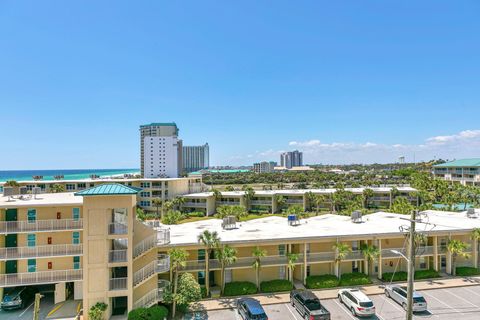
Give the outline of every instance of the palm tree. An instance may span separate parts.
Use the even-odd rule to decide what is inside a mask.
[[[311,211],[314,205],[315,201],[315,194],[312,192],[310,191],[305,193],[305,196],[307,204],[307,209]]]
[[[186,250],[174,248],[169,250],[168,252],[170,259],[170,267],[172,272],[174,276],[173,297],[172,318],[175,318],[177,295],[178,279],[179,269],[186,267],[186,262],[189,254]]]
[[[341,261],[346,258],[346,257],[352,250],[349,245],[339,242],[338,242],[333,245],[333,249],[335,250],[335,262],[337,265],[337,277],[340,278],[341,274]]]
[[[316,194],[314,198],[315,210],[317,216],[320,210],[320,206],[327,201],[327,197],[325,195],[321,194]]]
[[[219,261],[221,269],[221,294],[223,294],[225,285],[225,268],[232,264],[237,260],[237,250],[227,245],[225,245],[216,249],[215,254],[216,259]]]
[[[365,188],[363,191],[364,203],[364,208],[367,209],[369,208],[369,200],[374,196],[374,192],[373,190],[369,188]]]
[[[461,256],[462,257],[467,258],[470,256],[464,251],[468,249],[468,244],[462,241],[454,239],[449,241],[447,248],[451,255],[451,259],[452,275],[455,276],[456,274],[456,260],[457,256]]]
[[[254,261],[252,265],[252,266],[255,270],[256,274],[256,282],[257,288],[259,291],[259,281],[261,265],[261,258],[266,256],[266,250],[260,249],[257,245],[252,252],[252,256],[254,257]]]
[[[477,251],[479,250],[478,247],[478,242],[480,239],[480,228],[474,228],[472,231],[470,236],[472,240],[476,242],[477,244]]]
[[[241,189],[246,193],[244,194],[245,202],[246,202],[245,205],[247,211],[251,210],[250,209],[250,205],[251,201],[253,198],[255,194],[255,192],[253,188],[248,186],[245,186]]]
[[[61,184],[52,184],[54,185],[50,186],[50,191],[53,193],[61,193],[66,191],[65,186]]]
[[[209,294],[209,260],[212,250],[218,246],[220,242],[220,239],[217,232],[216,231],[210,232],[209,230],[205,230],[200,234],[198,236],[198,242],[204,245],[205,247],[205,284],[207,297]]]
[[[368,264],[367,273],[367,275],[370,275],[370,271],[374,261],[379,257],[380,253],[380,251],[376,246],[372,245],[364,244],[361,249],[362,253]]]
[[[175,209],[181,211],[181,208],[184,203],[185,203],[186,199],[183,197],[177,197],[172,201]]]
[[[286,203],[286,199],[281,195],[275,194],[274,196],[276,204],[277,204],[277,209],[278,207],[281,214],[282,210]],[[278,212],[278,209],[277,210]]]
[[[215,199],[215,201],[219,201],[221,199],[222,195],[222,193],[217,189],[212,189],[212,192]]]
[[[294,253],[291,253],[287,254],[287,267],[289,271],[289,272],[288,276],[290,281],[293,283],[293,273],[296,265],[295,265],[299,257],[299,254]]]
[[[156,219],[159,219],[159,208],[162,207],[161,217],[162,219],[164,214],[163,205],[163,200],[160,198],[155,198],[152,200],[152,204],[155,208],[156,206]]]

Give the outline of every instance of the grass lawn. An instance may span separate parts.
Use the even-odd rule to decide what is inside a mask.
[[[185,219],[178,221],[178,224],[180,224],[199,221],[213,219],[216,219],[212,216],[204,216],[202,217],[189,217]]]

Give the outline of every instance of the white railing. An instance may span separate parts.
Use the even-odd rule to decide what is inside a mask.
[[[142,308],[147,308],[157,303],[162,301],[165,292],[169,286],[171,282],[164,280],[159,280],[158,284],[158,288],[156,288],[147,293],[135,302],[133,307],[134,309],[144,307]]]
[[[68,270],[46,271],[24,273],[6,274],[0,274],[0,287],[5,287],[22,285],[41,284],[49,283],[64,282],[77,281],[82,280],[83,276],[82,269],[75,270]]]
[[[181,206],[187,207],[202,208],[206,208],[206,202],[186,202]]]
[[[382,249],[381,254],[382,258],[390,258],[401,257],[401,255],[392,251],[397,251],[404,255],[407,255],[406,249],[404,248],[389,248],[387,249]]]
[[[81,230],[83,227],[83,223],[82,219],[54,219],[50,220],[37,220],[32,222],[24,221],[0,221],[0,233],[14,233],[31,232],[52,231],[75,230]]]
[[[352,251],[347,254],[347,256],[342,260],[364,260],[365,258],[361,250],[352,250]]]
[[[35,246],[31,247],[16,247],[0,248],[0,260],[20,259],[27,258],[43,257],[66,256],[74,256],[83,254],[83,244],[60,244],[58,245]]]
[[[304,200],[303,202],[303,199],[286,199],[286,203],[289,204],[303,204]]]
[[[127,289],[127,282],[128,278],[111,278],[110,280],[110,284],[109,289],[112,290],[123,290]]]
[[[157,243],[157,236],[158,235],[154,234],[146,238],[141,241],[136,245],[135,246],[133,250],[133,258],[135,258],[139,256],[145,252],[155,247]]]
[[[125,249],[121,250],[110,250],[109,255],[109,262],[111,263],[122,262],[126,262],[127,260],[127,250]]]
[[[127,225],[120,223],[114,222],[109,224],[108,229],[110,235],[116,235],[121,234],[121,235],[129,233],[128,232],[128,227]]]
[[[133,278],[133,283],[134,287],[152,276],[157,273],[161,273],[166,272],[170,270],[170,256],[163,254],[159,254],[157,260],[151,262],[139,270],[134,273]]]
[[[323,252],[319,253],[308,253],[307,256],[307,263],[322,262],[330,262],[335,260],[335,252]]]
[[[270,206],[272,205],[272,201],[264,200],[252,200],[251,203],[251,205],[265,205]]]

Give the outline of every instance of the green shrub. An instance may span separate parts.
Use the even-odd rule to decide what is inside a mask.
[[[480,273],[480,269],[479,269],[472,267],[457,267],[456,270],[456,275],[459,276],[468,276],[479,275]]]
[[[397,271],[399,272],[395,272],[395,274],[391,273],[383,273],[382,276],[382,280],[386,282],[394,281],[392,282],[401,281],[406,281],[407,279],[407,272],[401,271]],[[393,275],[393,280],[392,278]]]
[[[391,281],[395,282],[400,281],[407,281],[408,277],[408,276],[407,272],[403,271],[399,271],[394,274],[392,281],[392,277],[393,273],[384,273],[382,276],[382,280],[386,282],[390,282]],[[417,280],[434,278],[438,278],[442,276],[436,271],[432,269],[428,270],[419,270],[415,271],[415,276],[413,277]]]
[[[187,213],[187,216],[190,217],[203,217],[207,215],[205,214],[207,213],[203,212],[196,211],[194,212]]]
[[[441,277],[439,273],[436,271],[432,269],[428,269],[430,270],[419,270],[415,271],[415,276],[413,277],[417,280],[424,279],[437,278]]]
[[[293,289],[293,286],[291,282],[287,280],[281,279],[278,279],[274,280],[261,282],[260,287],[260,291],[266,293],[276,292],[289,291]]]
[[[154,306],[150,308],[139,308],[131,310],[128,314],[128,320],[160,320],[165,319],[168,315],[168,309],[164,306]]]
[[[341,275],[341,278],[339,284],[341,286],[355,286],[362,285],[371,284],[372,282],[369,277],[369,276],[363,273],[357,272],[353,272],[355,273],[346,273]]]
[[[234,282],[226,283],[225,285],[224,292],[224,296],[233,296],[244,295],[253,294],[257,293],[257,288],[255,284],[247,281],[237,281],[239,282]]]
[[[162,219],[162,223],[166,224],[167,225],[171,225],[178,224],[179,221],[185,218],[185,216],[179,211],[168,211],[164,216]]]
[[[334,275],[328,274],[324,274],[326,275],[322,275],[310,276],[306,278],[306,285],[308,289],[332,288],[338,286],[339,282],[338,278]]]

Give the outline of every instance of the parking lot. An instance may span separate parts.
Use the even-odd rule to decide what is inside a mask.
[[[468,319],[472,320],[480,319],[480,286],[472,286],[468,287],[463,287],[420,291],[428,302],[428,312],[415,314],[413,319],[452,319],[452,317],[458,317],[458,319]],[[405,318],[405,310],[393,300],[386,298],[384,294],[370,296],[376,308],[377,315],[369,319],[389,320]],[[270,320],[301,320],[302,318],[294,308],[289,304],[277,304],[263,306]],[[206,312],[199,312],[186,316],[185,320],[207,319],[212,320],[242,320],[236,311],[237,310],[228,309]],[[331,314],[331,319],[340,320],[348,320],[357,319],[336,299],[322,300],[322,302]]]
[[[11,310],[5,311],[0,309],[0,320],[14,319],[17,320],[31,320],[33,315],[33,302],[32,301],[26,308],[17,310]],[[45,296],[41,299],[39,317],[41,319],[45,319],[48,313],[50,312],[54,305],[54,301],[53,292],[41,292]]]

